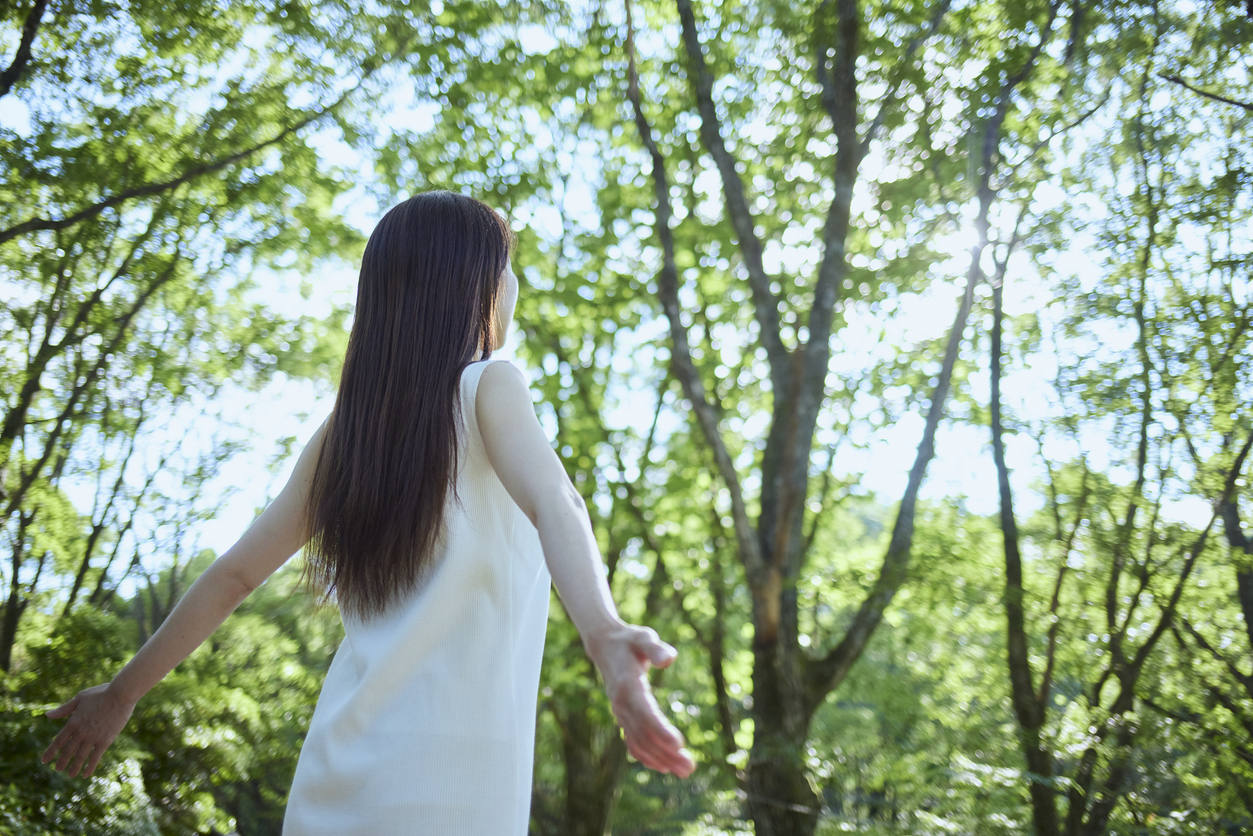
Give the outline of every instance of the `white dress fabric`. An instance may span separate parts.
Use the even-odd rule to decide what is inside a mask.
[[[379,616],[363,621],[344,614],[345,637],[332,661],[298,760],[284,820],[283,836],[525,836],[529,824],[538,684],[549,611],[551,580],[536,529],[506,491],[486,457],[475,414],[475,397],[481,374],[492,359],[469,364],[461,375],[463,416],[458,483],[462,507],[447,497],[447,539],[436,552],[433,569],[412,593]]]

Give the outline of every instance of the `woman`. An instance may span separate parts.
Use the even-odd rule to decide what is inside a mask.
[[[627,624],[616,613],[584,503],[538,424],[524,376],[510,362],[488,359],[502,346],[517,300],[517,281],[508,264],[514,237],[501,216],[480,201],[445,191],[416,195],[387,212],[370,238],[362,260],[356,312],[335,407],[301,454],[287,486],[242,537],[198,578],[162,626],[111,682],[83,691],[48,716],[69,719],[42,757],[73,775],[90,775],[145,693],[212,633],[246,596],[303,546],[309,587],[337,601],[346,635],[332,662],[300,755],[284,823],[284,834],[451,834],[493,836],[526,834],[529,814],[538,682],[552,582],[600,673],[631,754],[649,768],[688,777],[695,767],[681,735],[663,716],[649,687],[647,669],[672,664],[678,652],[649,629]]]

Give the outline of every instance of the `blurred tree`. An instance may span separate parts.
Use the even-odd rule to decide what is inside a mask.
[[[680,665],[653,673],[658,695],[702,763],[686,782],[632,764],[571,623],[554,607],[542,683],[531,827],[538,833],[915,832],[1237,832],[1248,825],[1253,746],[1247,504],[1249,199],[1246,102],[1249,26],[1232,3],[946,2],[506,3],[106,6],[32,0],[1,6],[0,276],[11,300],[0,313],[0,433],[5,539],[0,827],[19,832],[276,832],[296,752],[338,629],[332,614],[307,610],[281,574],[147,700],[112,766],[84,788],[6,755],[36,750],[53,726],[31,712],[116,669],[208,559],[186,532],[217,503],[195,489],[231,449],[224,435],[203,460],[170,439],[167,416],[207,405],[231,385],[334,370],[344,312],[322,323],[254,305],[246,278],[355,255],[361,236],[338,215],[353,175],[321,158],[321,129],[373,161],[378,179],[360,185],[384,203],[418,188],[457,188],[496,203],[518,231],[520,356],[531,369],[541,415],[589,508],[622,612],[680,646]],[[924,503],[920,488],[936,450],[956,449],[964,424],[989,437],[1003,514],[983,519],[959,495]],[[871,493],[872,474],[848,465],[898,423],[921,441],[897,503]],[[1210,530],[1172,518],[1172,502],[1213,503]],[[1019,483],[1025,440],[1039,446],[1040,480]],[[934,310],[925,330],[903,315],[921,296]]]
[[[1056,303],[1066,318],[1024,316],[1028,335],[1061,326],[1067,346],[1049,346],[1058,366],[1055,416],[1018,416],[1013,428],[1046,441],[1054,434],[1093,438],[1114,418],[1110,447],[1131,476],[1128,485],[1093,470],[1087,458],[1048,462],[1048,521],[1035,523],[1028,538],[1019,533],[1005,452],[1007,429],[1001,405],[1004,312],[1001,280],[993,283],[990,420],[1001,502],[1009,672],[1036,834],[1104,834],[1144,803],[1119,807],[1147,782],[1136,773],[1154,736],[1139,707],[1162,687],[1152,663],[1163,638],[1174,636],[1187,657],[1193,642],[1181,640],[1200,601],[1189,586],[1218,556],[1211,536],[1216,520],[1236,503],[1253,436],[1247,426],[1247,372],[1231,359],[1247,352],[1248,304],[1229,277],[1232,265],[1248,256],[1233,252],[1233,230],[1249,228],[1248,203],[1232,202],[1236,126],[1223,114],[1210,114],[1217,131],[1201,131],[1196,99],[1161,97],[1155,65],[1194,60],[1198,48],[1228,53],[1250,35],[1221,36],[1226,20],[1215,14],[1182,17],[1155,5],[1114,12],[1127,49],[1119,53],[1110,89],[1120,104],[1120,133],[1071,171],[1106,204],[1098,216],[1067,206],[1042,227],[1036,253],[1054,253],[1085,232],[1105,244],[1098,282],[1061,268]],[[1208,498],[1214,510],[1200,530],[1168,520],[1163,505],[1179,494]],[[1183,141],[1203,155],[1216,149],[1228,168],[1225,176],[1175,162]],[[1098,353],[1083,350],[1101,332],[1127,335]],[[1211,241],[1206,264],[1197,261],[1189,243],[1196,237]],[[1019,544],[1034,540],[1036,565],[1031,572]],[[1209,807],[1217,822],[1231,822],[1229,809]],[[1198,631],[1190,630],[1199,648],[1214,650]],[[1174,461],[1191,457],[1195,478]],[[1237,729],[1243,710],[1231,702]]]
[[[279,375],[331,379],[342,350],[346,309],[317,318],[272,310],[255,298],[256,274],[307,271],[329,259],[356,257],[363,236],[340,215],[351,172],[326,163],[317,149],[328,138],[362,143],[388,66],[418,53],[435,24],[426,5],[333,3],[264,5],[42,2],[0,4],[0,276],[6,303],[0,310],[0,514],[6,548],[0,634],[0,691],[17,712],[6,716],[6,816],[25,828],[71,829],[73,780],[32,785],[50,770],[30,768],[53,724],[22,719],[33,701],[57,702],[114,670],[168,611],[189,580],[190,527],[220,506],[197,495],[221,461],[239,450],[237,443],[210,444],[210,460],[198,462],[185,421],[226,389],[258,388]],[[276,832],[295,750],[286,747],[275,771],[259,737],[256,751],[236,750],[235,780],[257,796],[247,803],[241,788],[218,793],[205,787],[233,773],[213,767],[192,768],[172,785],[133,758],[183,749],[190,714],[177,704],[178,691],[146,701],[155,714],[168,713],[169,734],[146,740],[91,786],[97,800],[130,793],[135,827],[179,831],[261,817],[245,829]],[[132,638],[84,664],[100,625]],[[54,660],[39,655],[54,644],[72,652],[56,679],[40,680]],[[105,833],[114,826],[104,801],[85,821]],[[316,690],[324,659],[298,668]],[[75,508],[83,484],[96,486],[89,508]],[[297,729],[267,715],[274,732],[298,738]],[[215,731],[201,745],[212,758],[222,755]],[[230,676],[269,674],[238,662]]]

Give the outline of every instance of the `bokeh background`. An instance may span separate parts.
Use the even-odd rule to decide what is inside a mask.
[[[0,834],[277,834],[302,738],[342,628],[296,588],[293,559],[146,698],[91,780],[69,778],[37,760],[59,725],[42,712],[116,672],[161,622],[198,573],[239,535],[282,485],[300,448],[331,407],[364,239],[388,206],[423,188],[463,190],[496,205],[517,231],[521,296],[506,355],[528,370],[540,420],[586,499],[623,618],[654,627],[681,655],[652,681],[700,764],[686,781],[647,770],[628,756],[593,667],[554,592],[541,686],[531,833],[612,834],[1237,834],[1253,829],[1253,421],[1249,350],[1253,321],[1253,6],[1241,2],[1018,0],[327,2],[3,0],[0,24]]]

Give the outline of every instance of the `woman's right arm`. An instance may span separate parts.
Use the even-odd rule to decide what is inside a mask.
[[[475,412],[487,456],[506,490],[538,530],[545,559],[564,606],[579,631],[585,648],[600,672],[616,716],[623,729],[629,752],[647,767],[688,777],[696,766],[691,754],[683,745],[683,736],[665,717],[653,696],[647,674],[650,665],[665,667],[674,661],[678,651],[660,640],[654,630],[625,623],[617,612],[585,504],[538,422],[525,379],[519,369],[507,362],[489,364],[482,372],[476,397]]]

